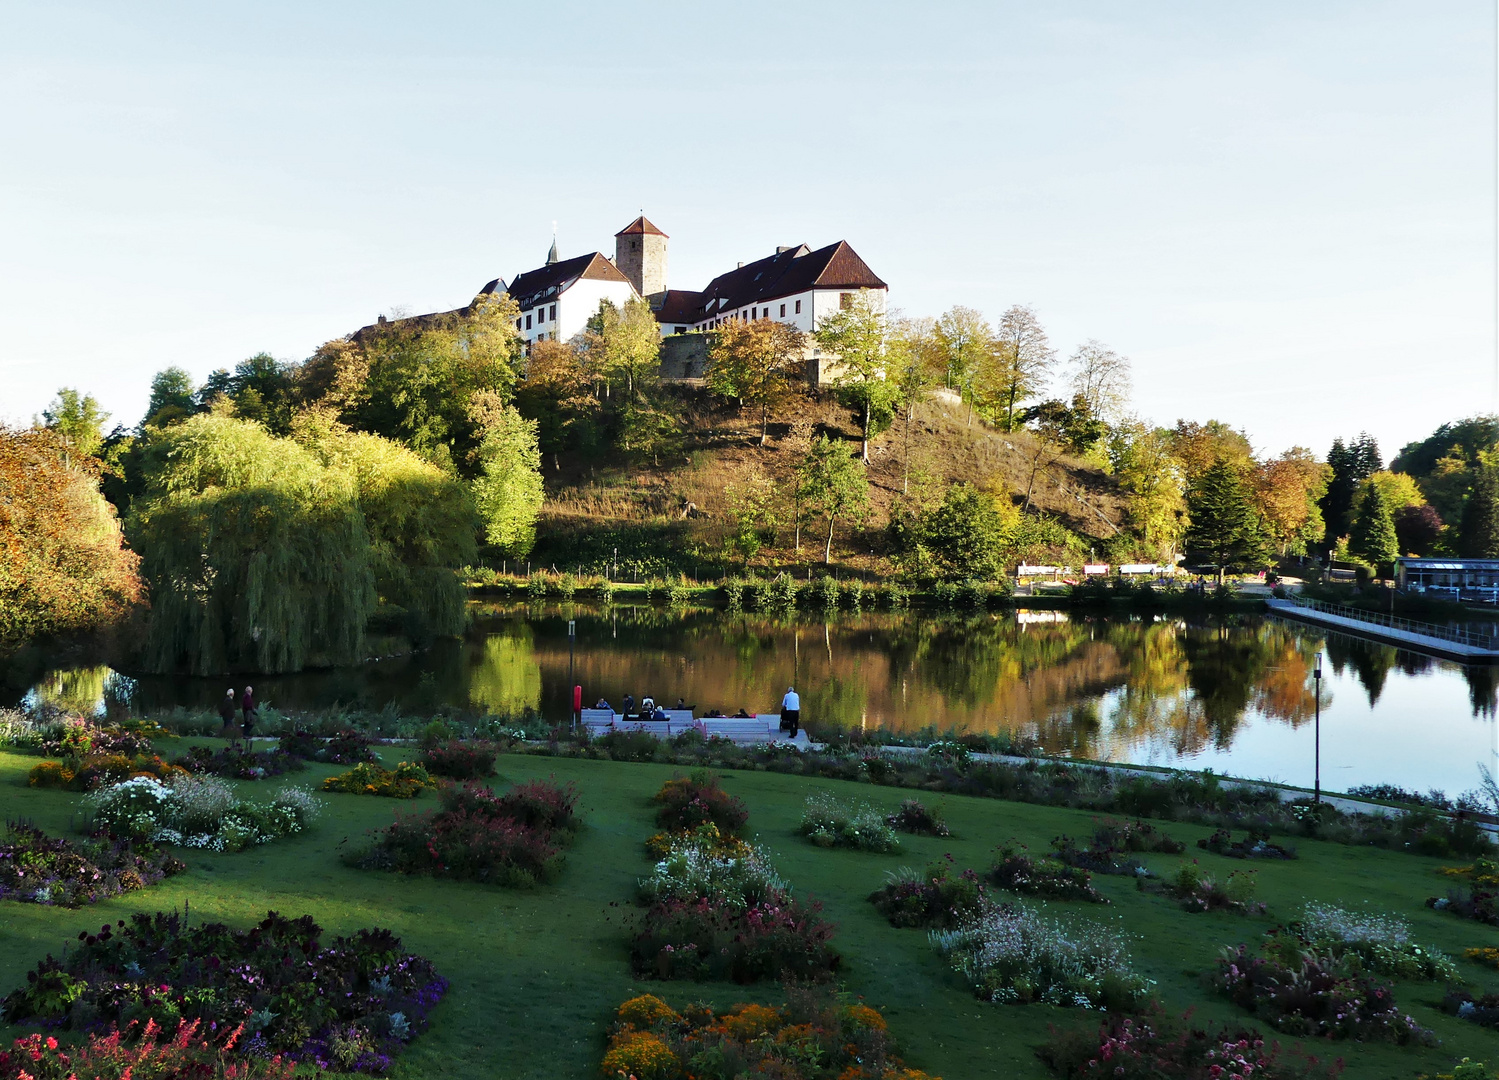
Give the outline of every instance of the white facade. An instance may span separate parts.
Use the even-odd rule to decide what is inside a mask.
[[[688,327],[689,330],[708,330],[730,319],[749,321],[760,318],[769,318],[788,324],[805,333],[811,333],[822,319],[842,308],[844,295],[856,295],[859,289],[815,289],[735,309],[727,309]],[[876,309],[884,312],[886,300],[886,290],[872,288]],[[668,327],[663,325],[663,334],[675,332],[680,323]]]
[[[584,330],[588,319],[596,313],[602,300],[607,299],[619,307],[638,296],[630,282],[582,278],[577,278],[560,286],[556,293],[550,293],[532,308],[523,310],[517,322],[517,328],[528,346],[537,340],[556,340],[567,341]]]

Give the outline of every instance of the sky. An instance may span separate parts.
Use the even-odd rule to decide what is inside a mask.
[[[890,304],[916,316],[967,304],[996,320],[1010,304],[1033,305],[1061,359],[1091,337],[1132,358],[1137,413],[1158,423],[1215,418],[1244,429],[1266,454],[1371,431],[1388,455],[1449,419],[1499,409],[1496,345],[1496,7],[1494,1],[1211,4],[1189,2],[949,3],[421,3],[89,4],[3,0],[0,40],[0,419],[27,423],[66,385],[94,394],[119,423],[139,422],[153,372],[178,364],[200,378],[262,350],[292,361],[386,313],[446,310],[467,302],[484,282],[539,266],[556,230],[562,256],[613,250],[613,234],[642,210],[670,236],[669,286],[688,289],[782,244],[849,242],[890,286]]]

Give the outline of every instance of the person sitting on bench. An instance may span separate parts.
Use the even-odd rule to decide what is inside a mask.
[[[684,710],[688,708],[683,697],[679,696],[676,703],[673,708],[677,710]]]
[[[753,718],[751,714],[748,713],[744,707],[741,707],[739,711],[734,716],[734,718]]]
[[[724,714],[719,709],[714,708],[704,714],[704,718],[722,718]]]
[[[608,701],[602,697],[596,702],[595,709],[609,709],[612,713],[612,707]]]
[[[661,706],[657,705],[652,710],[649,718],[654,721],[665,722],[669,721],[666,711]]]

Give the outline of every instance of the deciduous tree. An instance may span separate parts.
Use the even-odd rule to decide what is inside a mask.
[[[157,373],[152,379],[150,399],[141,426],[163,427],[183,420],[199,411],[195,395],[192,376],[183,367],[171,366]]]
[[[835,386],[854,390],[863,412],[861,461],[869,462],[868,447],[878,392],[877,385],[885,381],[887,326],[880,297],[872,290],[860,289],[848,304],[820,320],[813,335],[820,348],[836,357],[832,381]]]
[[[1282,555],[1289,553],[1304,554],[1308,545],[1318,543],[1324,531],[1319,502],[1325,492],[1330,472],[1328,466],[1317,461],[1311,451],[1301,447],[1293,447],[1276,458],[1257,464],[1252,471],[1250,481],[1256,504],[1268,537]]]
[[[1459,554],[1464,558],[1499,559],[1499,465],[1486,460],[1477,470],[1470,494],[1463,508],[1459,537]]]
[[[826,519],[825,565],[831,563],[831,551],[835,526],[840,519],[862,521],[869,508],[867,475],[842,443],[823,435],[817,439],[798,469],[799,502],[809,513]]]
[[[969,403],[969,420],[971,424],[975,385],[984,374],[992,370],[996,345],[994,329],[978,310],[959,305],[950,309],[936,320],[934,328],[934,343],[941,356],[947,385],[959,390],[961,397]]]
[[[713,332],[708,358],[707,383],[712,390],[722,396],[736,398],[759,411],[761,423],[760,445],[767,443],[769,416],[792,398],[805,380],[805,361],[806,335],[791,325],[768,318],[749,321],[730,320]]]
[[[1120,419],[1129,403],[1132,391],[1132,366],[1128,359],[1095,339],[1090,339],[1078,348],[1067,362],[1073,395],[1086,402],[1093,416],[1111,423]]]
[[[536,521],[544,499],[536,421],[524,418],[513,406],[506,405],[495,395],[478,398],[473,407],[474,419],[482,435],[476,454],[483,471],[473,484],[474,497],[487,542],[509,558],[520,558],[529,553],[534,543]]]
[[[918,404],[930,390],[941,383],[947,371],[947,354],[938,337],[935,321],[929,318],[892,318],[888,349],[888,361],[901,412],[904,419],[903,494],[909,493],[910,482],[913,423]]]
[[[1248,475],[1254,464],[1252,447],[1246,434],[1216,420],[1201,423],[1179,420],[1171,432],[1172,450],[1181,463],[1187,483],[1191,485],[1205,472],[1220,460],[1228,462],[1243,475]]]
[[[75,388],[60,388],[57,398],[42,412],[43,425],[63,437],[73,452],[84,457],[97,457],[104,441],[103,426],[111,414],[103,411],[93,395],[81,395]]]
[[[1006,310],[997,329],[990,371],[983,379],[987,385],[980,399],[988,398],[992,418],[998,418],[1001,409],[1003,430],[1011,431],[1015,429],[1017,407],[1040,392],[1046,382],[1055,359],[1055,353],[1033,309],[1028,306],[1016,305]]]
[[[1129,495],[1129,517],[1136,533],[1155,550],[1161,562],[1174,566],[1177,548],[1187,524],[1185,495],[1186,485],[1183,467],[1174,453],[1172,433],[1145,424],[1136,419],[1118,425],[1110,443],[1110,455],[1116,479]]]

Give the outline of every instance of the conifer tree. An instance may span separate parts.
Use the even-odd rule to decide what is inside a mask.
[[[1485,464],[1478,469],[1472,489],[1464,506],[1460,525],[1459,554],[1466,558],[1499,558],[1499,465]]]
[[[1214,567],[1221,583],[1224,572],[1242,572],[1262,568],[1267,561],[1267,543],[1258,517],[1254,510],[1251,495],[1235,466],[1220,459],[1200,475],[1188,493],[1188,509],[1191,522],[1183,541],[1188,561]]]
[[[1391,512],[1379,484],[1369,484],[1359,506],[1351,531],[1349,548],[1353,554],[1376,565],[1391,562],[1399,555],[1398,541]]]

